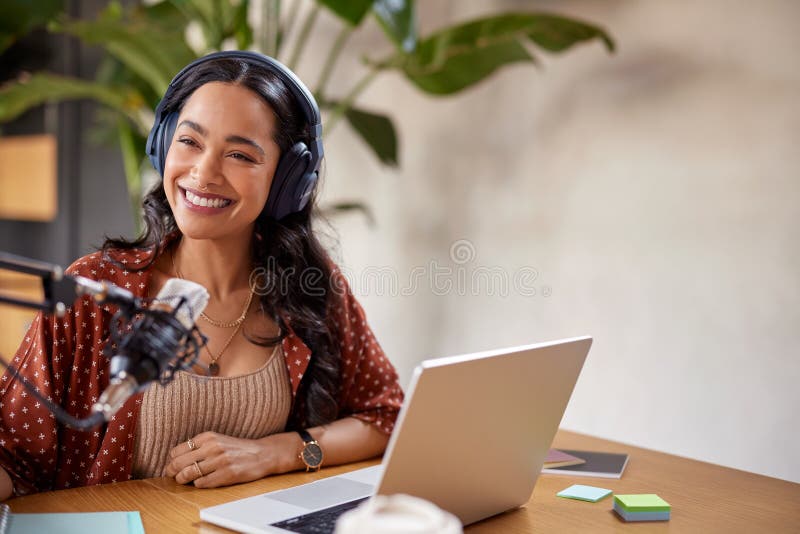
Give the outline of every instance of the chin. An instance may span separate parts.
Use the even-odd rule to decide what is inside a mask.
[[[248,226],[235,226],[212,221],[206,221],[188,220],[181,218],[176,218],[176,223],[182,235],[187,238],[195,240],[209,240],[236,239],[246,235],[248,240],[252,237],[253,228],[252,224]]]

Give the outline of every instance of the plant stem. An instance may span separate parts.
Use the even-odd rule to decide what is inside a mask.
[[[260,49],[267,55],[273,57],[277,54],[279,35],[279,22],[280,0],[266,0],[262,6],[261,21],[261,38]]]
[[[275,52],[277,57],[280,53],[281,48],[286,38],[293,28],[299,9],[300,1],[298,0],[294,0],[291,4],[290,10],[285,21],[283,28],[279,30],[277,43]]]
[[[289,61],[288,66],[290,69],[294,70],[299,60],[300,56],[315,22],[317,16],[320,10],[320,5],[315,3],[305,20],[295,45],[293,52]]]
[[[211,2],[212,14],[212,19],[208,21],[210,30],[213,32],[213,45],[215,50],[221,50],[222,48],[223,38],[221,26],[221,19],[222,21],[220,0],[214,0]]]
[[[360,94],[382,69],[376,68],[372,68],[337,105],[332,111],[330,116],[323,126],[326,135],[329,135],[333,128],[352,105],[355,100]]]
[[[118,133],[120,146],[123,158],[123,164],[136,234],[141,230],[141,218],[139,212],[142,196],[142,187],[141,176],[139,170],[139,159],[134,145],[133,134],[129,122],[124,118],[118,119]]]
[[[324,63],[323,70],[320,76],[315,93],[320,100],[324,100],[324,90],[331,75],[335,64],[343,48],[346,41],[353,32],[353,28],[348,25],[344,25],[337,36]]]

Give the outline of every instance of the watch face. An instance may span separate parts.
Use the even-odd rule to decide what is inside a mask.
[[[318,444],[314,443],[307,443],[305,447],[302,452],[302,456],[304,461],[308,466],[313,468],[321,465],[322,461],[322,451]]]

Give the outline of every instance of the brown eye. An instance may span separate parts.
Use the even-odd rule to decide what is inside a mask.
[[[198,146],[198,145],[193,139],[189,138],[179,138],[178,141],[179,143],[194,147]]]
[[[246,162],[252,163],[256,160],[254,160],[245,154],[236,152],[230,155],[235,159],[239,159],[238,160]]]

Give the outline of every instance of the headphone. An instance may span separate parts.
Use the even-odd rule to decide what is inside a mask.
[[[319,169],[323,155],[321,118],[315,99],[308,89],[291,70],[273,58],[252,51],[223,51],[209,54],[192,62],[181,70],[170,83],[164,96],[155,110],[155,122],[146,142],[146,151],[153,166],[163,178],[166,157],[176,128],[179,111],[165,109],[165,103],[192,70],[198,65],[221,58],[239,60],[262,67],[275,75],[284,83],[299,105],[310,128],[313,139],[308,145],[304,142],[298,141],[281,155],[275,172],[266,204],[262,213],[279,220],[306,207],[318,180]]]

